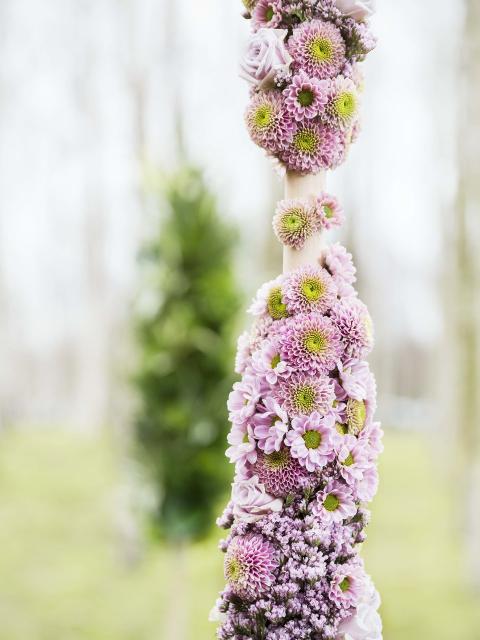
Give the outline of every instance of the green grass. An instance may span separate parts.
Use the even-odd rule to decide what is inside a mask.
[[[221,554],[215,549],[219,533],[213,530],[210,540],[186,550],[186,566],[182,578],[178,559],[157,546],[147,544],[140,562],[132,567],[122,562],[114,512],[119,473],[113,449],[106,439],[91,439],[60,432],[13,432],[0,438],[0,640],[164,640],[164,620],[171,607],[188,622],[190,640],[205,640],[214,638],[214,627],[205,619],[222,583]],[[382,482],[364,555],[384,599],[385,640],[478,640],[480,636],[480,601],[471,595],[460,570],[462,562],[444,478],[429,457],[427,442],[421,436],[389,434],[381,466]],[[181,578],[182,594],[174,598],[171,590],[177,576]]]

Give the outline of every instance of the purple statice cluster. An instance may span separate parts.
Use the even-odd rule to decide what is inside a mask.
[[[369,28],[368,19],[373,12],[373,0],[245,0],[245,16],[251,20],[252,34],[241,67],[241,74],[251,85],[251,94],[245,117],[248,130],[253,141],[267,152],[280,168],[307,174],[337,167],[343,162],[350,146],[359,133],[359,109],[363,80],[359,64],[374,47],[376,42]]]
[[[316,265],[304,266],[262,285],[249,310],[255,319],[252,330],[240,336],[235,369],[242,379],[235,383],[228,400],[230,425],[228,457],[236,467],[231,499],[218,524],[231,532],[224,542],[226,587],[216,605],[215,618],[221,621],[218,631],[219,640],[286,640],[292,638],[319,640],[380,640],[382,626],[377,611],[380,601],[359,557],[357,545],[363,541],[368,513],[363,505],[373,499],[378,486],[377,458],[382,449],[382,429],[373,417],[376,409],[376,384],[366,359],[374,344],[371,317],[354,289],[355,271],[351,256],[339,243],[326,247]],[[319,199],[339,208],[325,193]]]

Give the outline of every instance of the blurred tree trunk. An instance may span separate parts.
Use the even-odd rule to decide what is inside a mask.
[[[462,53],[460,73],[460,105],[458,130],[459,178],[456,213],[451,220],[451,232],[453,259],[450,265],[453,275],[452,299],[448,301],[454,329],[455,354],[452,381],[454,403],[452,414],[456,419],[459,447],[459,490],[455,494],[465,496],[466,511],[465,516],[466,547],[468,555],[467,566],[473,583],[480,589],[480,489],[478,420],[480,405],[479,385],[480,381],[479,351],[480,345],[480,318],[478,294],[479,272],[478,242],[480,235],[480,179],[479,146],[480,116],[480,3],[476,0],[466,0],[466,10],[462,44]]]

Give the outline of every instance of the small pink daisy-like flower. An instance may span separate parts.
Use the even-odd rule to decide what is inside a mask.
[[[248,463],[253,464],[257,458],[257,448],[253,428],[249,425],[242,425],[234,424],[227,438],[228,441],[231,446],[227,449],[225,454],[229,459],[232,464],[237,464],[240,468],[243,467]]]
[[[347,297],[355,295],[355,291],[352,285],[356,280],[356,270],[353,263],[351,254],[339,243],[335,243],[326,248],[323,255],[322,263],[332,276],[337,287],[338,293],[341,297]]]
[[[336,288],[332,278],[326,270],[318,267],[310,266],[305,266],[289,274],[286,279],[284,285],[284,299],[288,310],[290,314],[309,312],[325,313],[334,305],[337,295]]]
[[[348,608],[355,607],[363,593],[365,582],[365,573],[360,565],[352,563],[347,563],[338,566],[334,573],[330,588],[329,595],[330,600],[338,606],[342,606]]]
[[[322,414],[327,414],[335,398],[334,388],[331,379],[326,376],[322,376],[310,377],[299,373],[295,373],[287,380],[280,381],[278,392],[279,398],[283,401],[283,405],[290,415],[296,416],[301,415],[310,415],[312,412],[317,411]]]
[[[358,439],[351,435],[346,435],[341,441],[338,450],[338,460],[340,464],[340,472],[343,478],[348,485],[355,485],[356,482],[362,479],[366,468],[370,465],[364,445]]]
[[[292,422],[292,429],[287,433],[285,441],[290,448],[291,454],[293,457],[298,459],[300,464],[306,468],[310,473],[323,467],[329,462],[333,460],[334,454],[332,437],[331,437],[334,426],[334,421],[322,416],[317,412],[313,412],[310,416],[294,418]]]
[[[363,429],[359,436],[359,441],[365,445],[368,455],[368,459],[371,461],[375,461],[384,448],[383,446],[382,439],[384,434],[379,422],[372,422],[364,429]]]
[[[248,332],[243,332],[239,337],[237,341],[237,350],[235,360],[235,372],[239,374],[243,374],[245,370],[251,354],[250,351],[250,337]]]
[[[361,480],[358,481],[356,485],[356,492],[358,499],[364,502],[370,502],[377,493],[379,481],[378,471],[375,465],[373,464],[364,470]]]
[[[357,298],[352,297],[339,300],[333,308],[331,312],[331,318],[333,323],[340,333],[344,347],[346,355],[351,358],[362,358],[366,357],[373,347],[373,328],[371,318],[365,305]]]
[[[274,28],[278,27],[282,20],[282,0],[258,0],[252,13],[252,27],[254,31],[265,27]]]
[[[280,377],[287,377],[291,374],[291,370],[287,363],[281,359],[280,352],[278,345],[278,341],[274,340],[266,340],[262,345],[260,349],[255,352],[252,357],[252,368],[256,375],[266,380],[269,385],[275,385]]]
[[[325,111],[325,116],[326,120],[331,126],[340,128],[344,130],[350,129],[358,115],[359,105],[359,96],[354,82],[349,78],[338,76],[332,83],[327,107]]]
[[[282,447],[279,451],[275,451],[269,454],[259,452],[257,460],[253,467],[253,471],[258,477],[260,481],[271,495],[277,497],[284,497],[289,494],[296,493],[305,486],[308,480],[308,474],[304,467],[299,464],[298,460],[292,457],[289,447]]]
[[[248,418],[252,416],[255,410],[256,405],[260,398],[260,383],[258,379],[248,376],[238,382],[234,383],[233,388],[228,398],[227,405],[229,412],[229,419],[232,423],[241,424],[245,423]]]
[[[322,114],[331,94],[331,85],[329,80],[319,80],[316,78],[310,78],[302,69],[298,74],[294,76],[289,84],[283,93],[285,97],[285,107],[292,118],[298,121],[314,118]]]
[[[288,317],[288,312],[282,298],[282,285],[285,277],[281,275],[275,279],[266,283],[261,286],[248,310],[248,312],[255,316],[270,316],[274,321],[282,318]]]
[[[245,536],[236,536],[231,540],[226,553],[224,564],[225,577],[233,592],[242,597],[253,599],[265,592],[272,583],[274,578],[274,571],[278,565],[274,547],[260,535],[249,534]]]
[[[340,334],[330,319],[316,314],[298,314],[286,322],[280,350],[283,358],[294,370],[313,375],[320,373],[327,373],[336,367],[336,363],[342,353],[342,347],[340,339]]]
[[[286,164],[289,169],[303,174],[310,173],[314,174],[323,169],[331,169],[336,167],[343,161],[345,154],[345,139],[341,132],[331,127],[307,120],[301,123],[296,123],[291,133],[285,137],[286,142],[280,153],[280,159]]]
[[[336,77],[345,63],[345,44],[339,29],[334,24],[318,20],[304,22],[296,28],[288,42],[288,49],[294,60],[294,68],[302,69],[310,76],[323,79]]]
[[[281,243],[292,248],[299,250],[303,247],[307,239],[312,235],[318,231],[320,227],[316,210],[310,199],[297,199],[293,200],[283,200],[278,203],[273,221],[273,225],[276,236]]]
[[[343,363],[338,362],[337,367],[339,374],[339,378],[343,389],[348,396],[357,400],[363,400],[367,397],[372,375],[370,371],[368,362],[356,359],[349,359]]]
[[[324,490],[318,493],[312,505],[312,509],[315,515],[322,518],[322,522],[326,524],[332,523],[341,523],[345,519],[353,517],[358,512],[350,490],[347,485],[336,481],[331,481]]]
[[[289,428],[289,424],[287,412],[279,404],[273,397],[265,397],[259,407],[259,412],[254,415],[252,419],[255,437],[258,441],[258,447],[267,453],[280,450],[285,436]]]
[[[337,227],[339,227],[343,224],[344,220],[343,210],[335,197],[324,192],[319,195],[316,199],[316,206],[321,226],[327,230]]]
[[[248,130],[253,141],[259,146],[269,151],[274,153],[286,144],[288,144],[292,138],[293,132],[293,124],[287,116],[281,95],[275,91],[262,91],[253,95],[246,112],[245,118]]]

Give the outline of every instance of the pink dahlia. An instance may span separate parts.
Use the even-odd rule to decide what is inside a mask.
[[[329,599],[338,606],[349,608],[355,607],[363,593],[365,586],[365,573],[362,567],[358,564],[350,562],[345,564],[338,565],[334,573],[331,584],[329,594]]]
[[[322,518],[322,521],[326,524],[333,522],[340,523],[345,519],[353,517],[358,512],[350,490],[347,485],[336,481],[331,481],[324,490],[318,493],[312,505],[312,509],[315,515]]]
[[[352,285],[356,280],[356,270],[354,266],[351,254],[339,243],[334,243],[325,249],[322,259],[322,263],[332,276],[337,287],[340,297],[347,297],[357,295]]]
[[[303,374],[294,373],[289,379],[280,381],[278,392],[279,396],[283,403],[284,408],[288,411],[289,415],[295,416],[300,415],[308,415],[315,411],[324,414],[328,412],[335,399],[335,393],[331,379],[327,376],[320,376],[310,377]]]
[[[258,0],[252,13],[252,27],[254,31],[264,27],[274,28],[278,27],[282,20],[282,0]]]
[[[343,161],[345,153],[345,139],[341,132],[328,126],[319,124],[314,121],[306,121],[296,124],[289,131],[289,135],[284,137],[285,143],[280,153],[280,159],[286,164],[289,169],[303,174],[310,173],[314,174],[322,170],[335,168]]]
[[[282,447],[279,451],[275,451],[269,454],[259,452],[258,458],[252,469],[266,489],[272,496],[279,497],[284,497],[290,494],[295,494],[306,485],[308,478],[308,474],[305,469],[300,465],[298,460],[292,457],[289,447]]]
[[[316,212],[311,200],[305,200],[298,199],[294,200],[283,200],[278,203],[273,222],[274,231],[279,241],[285,245],[298,250],[302,248],[308,238],[319,230],[320,226],[317,217]]]
[[[288,49],[294,60],[293,64],[296,69],[302,69],[310,76],[321,79],[332,78],[338,75],[345,63],[345,44],[339,29],[334,24],[318,20],[314,20],[310,22],[304,22],[296,28],[288,42]]]
[[[305,416],[294,418],[292,422],[292,429],[287,433],[285,441],[290,448],[291,454],[303,466],[310,472],[312,472],[323,467],[334,458],[334,451],[333,446],[332,433],[334,426],[334,420],[321,416],[318,412],[314,412],[305,418]]]
[[[285,107],[292,118],[298,121],[314,118],[322,114],[328,101],[331,91],[330,81],[326,80],[319,80],[316,78],[310,78],[302,69],[293,78],[283,93],[285,98]]]
[[[346,355],[351,358],[362,358],[366,357],[373,347],[373,328],[371,318],[365,305],[357,298],[352,297],[339,300],[333,308],[331,312],[331,318],[333,323],[340,333],[344,347]]]
[[[291,370],[287,363],[281,359],[280,353],[278,345],[278,341],[267,339],[257,351],[253,354],[251,366],[256,375],[266,380],[269,385],[275,385],[280,377],[289,377]]]
[[[231,463],[238,465],[239,468],[245,467],[247,463],[253,464],[257,458],[257,446],[254,434],[253,427],[249,425],[239,425],[233,424],[230,432],[226,438],[231,446],[227,448],[225,454],[229,459]]]
[[[338,76],[332,83],[327,106],[325,113],[326,120],[331,126],[340,128],[346,130],[351,128],[358,115],[359,105],[359,97],[355,83],[349,78]]]
[[[281,94],[275,91],[261,91],[253,95],[253,96],[247,108],[245,118],[248,130],[253,141],[259,146],[271,152],[276,152],[291,141],[293,132],[293,124],[287,116],[285,110]]]
[[[258,407],[259,411],[254,415],[252,420],[254,427],[254,431],[255,437],[258,441],[258,447],[267,453],[280,450],[285,436],[289,428],[289,424],[287,412],[278,403],[273,397],[266,397]]]
[[[316,200],[316,206],[321,226],[325,229],[328,230],[342,225],[344,221],[343,209],[339,204],[337,199],[333,196],[323,192]]]
[[[283,358],[294,370],[313,375],[320,373],[327,373],[336,367],[336,363],[342,353],[341,334],[329,318],[316,314],[307,314],[303,313],[291,318],[286,322],[280,349]]]
[[[356,482],[362,479],[366,468],[370,465],[365,446],[355,437],[351,435],[346,435],[341,441],[338,451],[338,459],[340,466],[340,472],[343,478],[348,485],[355,485]]]
[[[278,565],[274,547],[260,535],[251,535],[233,537],[228,546],[224,563],[224,571],[225,577],[230,587],[235,594],[241,597],[252,599],[257,597],[267,590],[274,580],[274,571]]]
[[[337,296],[336,288],[330,275],[326,270],[318,267],[310,266],[305,266],[291,273],[286,279],[284,286],[284,299],[288,310],[290,314],[295,314],[309,312],[325,313],[333,306],[336,300]]]

